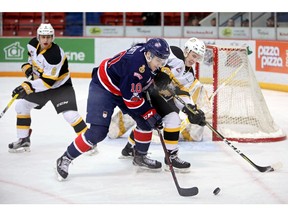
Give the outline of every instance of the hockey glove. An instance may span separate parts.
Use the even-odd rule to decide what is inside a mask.
[[[33,72],[31,64],[27,63],[26,63],[24,64],[23,64],[21,68],[22,68],[22,70],[25,74],[25,75],[28,79],[31,75],[32,76],[31,80],[33,80]]]
[[[182,90],[177,86],[175,88],[175,94],[180,95],[185,95],[190,97],[190,96],[189,92]]]
[[[206,124],[205,119],[205,115],[203,111],[199,109],[198,110],[196,105],[188,104],[187,103],[187,107],[185,105],[184,108],[182,110],[188,117],[189,122],[192,124],[196,124],[201,126],[205,126]],[[187,108],[188,106],[190,108]],[[189,110],[191,109],[192,111]]]
[[[21,99],[24,98],[31,93],[33,93],[35,89],[34,90],[31,84],[31,83],[24,81],[26,82],[24,82],[19,86],[14,89],[12,93],[12,97],[14,97],[17,93],[18,95],[17,99]]]
[[[148,125],[149,126],[154,129],[161,129],[159,130],[163,129],[163,125],[162,118],[156,111],[154,108],[152,108],[142,115],[143,119],[147,121],[146,122]]]
[[[167,72],[169,69],[170,73],[171,73],[170,69],[167,67],[162,67],[160,73],[159,71],[154,79],[155,83],[157,87],[160,91],[163,90],[167,89],[167,87],[171,82],[170,75],[169,77],[169,72]]]

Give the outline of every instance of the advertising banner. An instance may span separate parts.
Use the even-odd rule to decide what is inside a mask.
[[[278,27],[277,30],[277,39],[280,40],[288,40],[288,28],[286,27]]]
[[[30,38],[0,38],[0,62],[27,62],[28,57],[27,52],[28,54],[27,47],[27,43],[29,42]]]
[[[272,72],[283,73],[288,74],[288,42],[267,41],[263,41],[259,40],[261,41],[256,41],[256,70],[259,71]]]
[[[248,39],[250,37],[249,28],[245,27],[219,27],[219,38],[227,38],[233,39],[231,38],[238,39]]]
[[[198,27],[192,26],[194,27],[188,26],[190,27],[184,27],[184,37],[190,37],[207,38],[217,38],[217,28],[215,27],[201,27],[203,26]]]
[[[121,26],[86,26],[86,36],[123,36],[124,34],[124,28]]]
[[[69,63],[94,63],[95,56],[94,55],[94,39],[86,39],[78,38],[80,39],[60,38],[56,38],[55,43],[59,44],[62,48],[66,54],[69,61]],[[27,62],[28,56],[27,44],[31,38],[0,38],[0,62],[6,62],[4,63],[13,62]]]
[[[138,26],[136,27],[127,27],[126,30],[126,36],[129,37],[133,36],[132,37],[136,36],[141,37],[161,37],[162,33],[162,29],[161,26]]]
[[[276,38],[275,29],[273,28],[253,27],[252,30],[252,37],[253,39],[270,40],[275,40]]]

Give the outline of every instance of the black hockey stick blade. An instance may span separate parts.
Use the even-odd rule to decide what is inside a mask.
[[[252,164],[252,166],[253,166],[260,172],[271,172],[275,171],[273,167],[271,166],[264,166],[266,167],[259,166],[255,164]]]
[[[270,166],[264,166],[266,167],[259,166],[254,163],[247,157],[242,153],[240,155],[247,161],[255,168],[260,172],[272,172],[279,169],[283,166],[281,162],[276,163]]]
[[[198,194],[199,192],[199,191],[198,187],[193,187],[191,188],[178,188],[178,191],[179,195],[187,197],[188,196],[194,196]]]
[[[260,167],[258,165],[258,169],[257,167],[258,171],[263,172],[270,172],[275,171],[273,167],[272,166]]]
[[[171,172],[175,185],[180,196],[184,196],[186,197],[190,196],[194,196],[198,194],[199,192],[199,191],[198,187],[184,188],[180,187],[180,186],[176,177],[176,176],[175,172],[171,163],[169,161],[169,168]]]

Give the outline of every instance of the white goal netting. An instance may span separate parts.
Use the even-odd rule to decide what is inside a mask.
[[[211,114],[207,114],[208,119],[216,130],[217,130],[225,137],[235,141],[244,142],[268,142],[284,140],[286,137],[285,133],[276,125],[270,113],[248,58],[246,47],[224,47],[208,45],[204,61],[202,64],[197,65],[196,69],[197,77],[208,92],[212,106]],[[212,140],[220,140],[214,134]]]

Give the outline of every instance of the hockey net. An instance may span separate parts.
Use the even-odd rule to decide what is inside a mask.
[[[286,139],[286,135],[275,123],[270,113],[248,58],[246,47],[224,47],[208,45],[205,57],[204,62],[196,65],[196,76],[204,86],[208,93],[212,109],[206,116],[207,120],[211,122],[212,126],[222,134],[226,138],[232,141],[243,142],[269,142],[280,141]],[[212,138],[215,142],[221,140],[213,133]]]

